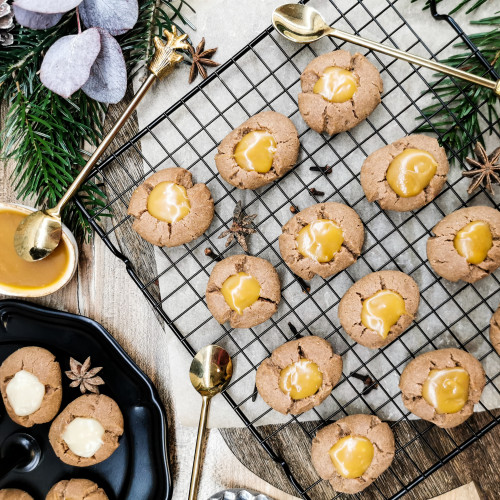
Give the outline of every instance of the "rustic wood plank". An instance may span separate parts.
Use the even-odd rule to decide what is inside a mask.
[[[449,492],[429,500],[480,500],[484,499],[484,497],[474,482],[472,482],[460,487],[455,489]]]

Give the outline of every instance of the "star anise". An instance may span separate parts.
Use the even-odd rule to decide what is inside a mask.
[[[100,367],[90,368],[91,364],[91,357],[89,356],[83,364],[72,358],[70,358],[70,370],[65,372],[66,376],[71,380],[70,387],[74,388],[79,387],[82,394],[84,394],[88,391],[99,395],[99,390],[98,386],[105,383],[100,376],[95,376],[103,369]]]
[[[199,72],[203,79],[206,79],[208,75],[204,66],[215,67],[220,64],[211,59],[217,50],[217,48],[209,49],[205,50],[205,40],[203,37],[201,41],[195,50],[193,46],[189,45],[188,49],[191,54],[192,60],[192,64],[189,77],[189,83],[192,83],[196,77]]]
[[[230,228],[219,235],[219,239],[227,237],[226,246],[227,247],[232,243],[235,238],[244,250],[248,253],[248,248],[246,240],[247,235],[257,232],[252,221],[256,218],[257,214],[246,215],[243,210],[241,201],[238,201],[233,213],[233,221]]]
[[[494,195],[493,184],[500,184],[500,165],[499,161],[500,157],[500,147],[496,148],[489,156],[480,142],[475,145],[474,152],[478,160],[467,157],[466,161],[474,169],[462,172],[463,177],[471,177],[471,182],[467,192],[470,194],[480,187],[486,187],[487,191]]]

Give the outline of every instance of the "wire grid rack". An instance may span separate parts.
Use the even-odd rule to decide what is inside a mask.
[[[359,181],[359,170],[364,157],[382,145],[415,131],[422,109],[433,95],[444,109],[449,105],[433,92],[430,73],[371,52],[364,52],[380,69],[385,85],[382,103],[365,122],[349,132],[329,139],[309,130],[301,120],[296,104],[300,73],[307,63],[320,53],[342,47],[354,52],[356,48],[329,39],[309,47],[289,44],[268,28],[203,82],[99,165],[94,173],[106,185],[108,205],[92,217],[77,200],[95,230],[115,254],[125,262],[128,271],[156,311],[171,328],[191,355],[208,342],[225,346],[235,362],[236,374],[224,394],[227,401],[272,459],[280,464],[302,498],[338,498],[336,493],[312,471],[304,480],[303,465],[273,444],[292,425],[299,426],[308,441],[313,438],[319,427],[354,412],[397,415],[390,421],[396,437],[396,457],[390,469],[358,498],[399,498],[500,422],[500,417],[480,403],[483,416],[479,423],[465,422],[460,435],[411,418],[399,399],[398,380],[403,368],[416,355],[435,348],[453,346],[468,350],[481,360],[487,373],[487,392],[498,398],[499,363],[488,337],[488,322],[500,299],[498,272],[473,285],[448,283],[435,275],[426,259],[425,244],[434,224],[451,210],[472,204],[498,205],[485,190],[468,197],[458,166],[452,167],[446,187],[428,207],[402,214],[385,212],[365,199]],[[214,261],[204,253],[207,247],[223,257],[242,252],[234,243],[227,249],[217,235],[231,224],[232,209],[240,198],[248,214],[258,211],[257,233],[250,238],[251,254],[269,259],[277,269],[282,283],[282,300],[278,314],[263,325],[241,332],[216,324],[205,305],[204,290]],[[291,416],[279,425],[260,427],[272,410],[256,397],[254,382],[256,368],[280,343],[311,333],[325,337],[344,358],[344,376],[325,403],[300,417]],[[215,219],[205,235],[192,243],[173,249],[154,249],[157,267],[148,265],[146,255],[153,256],[153,247],[139,239],[126,212],[131,193],[151,173],[174,164],[192,170],[196,182],[206,182],[215,200]],[[316,278],[308,285],[292,274],[280,256],[277,243],[281,227],[291,216],[290,204],[302,208],[323,201],[341,201],[358,211],[365,225],[366,239],[363,253],[356,264],[328,280]],[[288,115],[299,129],[301,152],[297,167],[277,182],[253,192],[242,192],[225,183],[218,174],[213,159],[218,144],[225,134],[252,115],[268,108]],[[366,273],[388,268],[402,270],[418,282],[422,299],[417,322],[388,347],[372,351],[357,345],[341,330],[337,315],[337,305],[347,288]],[[454,43],[465,40],[471,49],[471,57],[482,57],[456,25],[447,40],[438,49],[418,36],[398,9],[398,0],[342,1],[342,8],[331,1],[324,17],[333,25],[430,58],[443,58]],[[482,134],[500,138],[498,122],[492,124],[480,107]],[[379,387],[369,392],[348,371],[370,375]],[[332,174],[308,169],[312,166],[321,167],[332,164]],[[437,433],[443,436],[439,448],[431,443],[430,435]],[[444,26],[423,13],[438,31]],[[312,196],[309,188],[324,192],[324,196]],[[447,149],[450,160],[461,152]],[[467,101],[467,96],[461,92],[456,99]],[[114,216],[98,219],[108,210]],[[477,141],[464,129],[471,144]],[[496,75],[485,66],[485,74]]]

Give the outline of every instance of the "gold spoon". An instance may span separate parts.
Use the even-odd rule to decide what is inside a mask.
[[[198,430],[189,495],[189,500],[195,500],[197,496],[201,465],[201,458],[202,446],[206,429],[211,398],[219,393],[228,385],[231,378],[233,369],[231,357],[224,349],[216,345],[208,345],[199,351],[193,359],[190,369],[190,379],[193,386],[202,396],[202,405]]]
[[[310,43],[327,36],[331,36],[402,60],[465,80],[489,88],[500,96],[500,80],[496,82],[449,66],[414,55],[328,26],[319,12],[310,6],[299,4],[285,4],[275,9],[272,16],[272,24],[280,34],[289,40],[300,43]]]
[[[173,70],[176,64],[183,60],[183,56],[175,51],[180,49],[187,50],[189,46],[185,41],[187,34],[178,35],[175,26],[172,26],[171,32],[165,29],[164,34],[168,40],[164,41],[156,36],[154,40],[156,51],[149,67],[151,73],[142,85],[128,106],[98,147],[55,207],[50,209],[33,212],[21,222],[16,231],[14,238],[15,249],[18,255],[28,262],[38,261],[45,258],[55,250],[60,242],[62,231],[61,213],[64,207],[77,192],[99,159],[118,133],[157,78],[163,78]]]

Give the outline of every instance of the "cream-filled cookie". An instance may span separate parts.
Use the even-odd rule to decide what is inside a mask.
[[[301,76],[301,84],[302,92],[298,97],[298,104],[300,112],[304,120],[310,128],[320,133],[324,132],[331,135],[351,129],[368,117],[381,101],[381,94],[383,90],[383,83],[377,68],[362,55],[358,53],[352,55],[344,50],[338,50],[329,53],[323,54],[311,61],[306,67]]]
[[[17,489],[8,488],[6,489],[1,489],[0,492],[0,500],[33,500],[33,497],[24,491]]]
[[[479,401],[486,382],[484,371],[480,362],[470,354],[460,349],[448,348],[428,352],[418,356],[407,365],[401,375],[399,386],[401,390],[403,402],[407,409],[417,416],[444,428],[454,427],[462,423],[472,415],[475,406]]]
[[[418,308],[420,296],[418,286],[412,278],[404,273],[397,271],[388,270],[371,273],[354,283],[344,295],[339,304],[338,313],[339,319],[346,333],[354,340],[364,346],[371,348],[379,348],[388,344],[398,337],[414,320]]]
[[[316,275],[326,278],[341,271],[355,262],[360,254],[364,240],[364,229],[361,220],[355,211],[346,205],[334,202],[325,202],[310,207],[300,212],[284,225],[279,240],[280,253],[286,263],[295,274],[306,280],[312,279]]]
[[[53,354],[42,348],[33,346],[19,349],[5,359],[0,368],[0,388],[7,413],[14,422],[25,427],[30,427],[34,425],[49,422],[55,417],[59,410],[62,398],[61,372],[60,367]]]
[[[325,427],[318,432],[312,442],[311,457],[313,465],[322,479],[328,480],[336,491],[352,494],[360,492],[366,488],[391,465],[395,452],[395,445],[393,433],[388,425],[375,416],[359,414],[346,417]]]
[[[52,423],[49,433],[49,440],[57,456],[64,462],[70,465],[82,467],[94,465],[107,459],[119,447],[119,439],[124,430],[124,423],[122,413],[114,400],[107,396],[100,394],[90,394],[81,396],[69,404]]]
[[[293,168],[297,160],[300,145],[297,131],[290,119],[279,113],[271,111],[265,111],[255,115],[236,128],[225,137],[219,146],[215,161],[220,174],[226,182],[240,189],[256,189],[277,180]]]
[[[48,493],[45,500],[108,500],[108,497],[102,488],[101,488],[94,482],[87,479],[72,479],[60,481],[53,486]]]
[[[383,210],[405,211],[414,210],[423,206],[431,201],[439,194],[445,183],[449,169],[449,165],[444,148],[440,147],[436,139],[428,136],[415,134],[400,139],[374,152],[368,156],[362,166],[360,180],[367,199],[371,202],[377,201]]]
[[[152,175],[137,188],[132,195],[128,209],[128,214],[134,217],[133,229],[145,240],[156,246],[175,247],[197,239],[207,230],[212,221],[214,213],[214,203],[210,192],[206,185],[200,183],[193,185],[192,174],[187,169],[173,167],[162,170]]]
[[[310,336],[285,343],[273,351],[270,357],[264,360],[260,365],[256,374],[256,385],[259,393],[265,402],[278,412],[285,414],[300,414],[322,403],[338,382],[342,374],[342,358],[334,352],[330,343],[318,336]]]
[[[206,295],[207,306],[214,317],[221,324],[229,321],[232,328],[249,328],[257,325],[269,319],[277,310],[281,297],[279,276],[273,266],[266,260],[255,257],[243,255],[235,255],[227,258],[216,264],[212,271],[207,286]]]
[[[427,255],[430,264],[436,273],[446,279],[453,282],[461,280],[471,283],[475,282],[490,274],[500,266],[500,211],[488,206],[473,206],[460,209],[444,217],[433,229],[434,236],[427,240]]]

